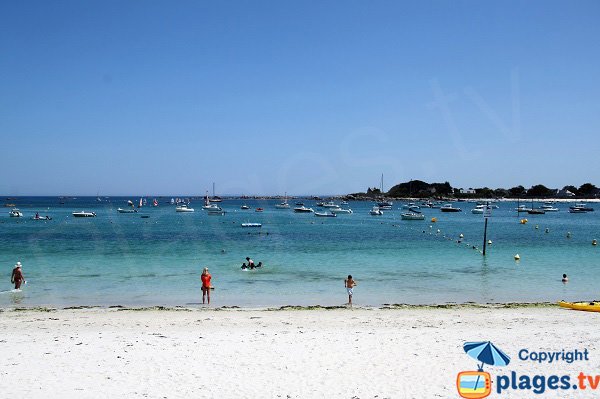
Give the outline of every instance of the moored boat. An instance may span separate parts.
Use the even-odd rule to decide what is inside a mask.
[[[333,208],[329,211],[335,214],[352,214],[353,212],[352,210],[348,208],[348,209],[337,208]]]
[[[74,217],[96,217],[96,213],[94,212],[78,211],[80,212],[73,212],[72,215]]]
[[[379,206],[375,205],[369,212],[370,215],[377,216],[383,215],[383,211],[381,210]]]
[[[410,212],[406,212],[401,214],[401,219],[404,220],[423,220],[425,219],[425,215],[421,213]]]
[[[314,212],[314,215],[317,217],[336,217],[337,215],[335,213],[327,212]]]
[[[241,224],[241,227],[248,228],[258,228],[262,227],[262,224],[260,223],[254,223],[246,222]]]
[[[299,213],[311,213],[315,211],[311,208],[305,207],[306,206],[302,206],[294,208],[294,212]]]
[[[553,206],[549,204],[544,204],[546,205],[542,205],[542,209],[546,212],[558,212],[559,210],[559,208],[553,207]]]
[[[440,209],[441,212],[461,212],[462,210],[462,209],[457,207],[453,207],[452,204],[447,204],[443,206]]]
[[[185,204],[180,204],[182,205],[178,205],[175,209],[176,212],[184,213],[187,212],[195,212],[194,208],[192,208]]]
[[[13,208],[9,213],[10,217],[23,217],[23,213],[18,209],[17,208]]]
[[[135,213],[139,212],[137,210],[132,208],[128,209],[119,208],[117,209],[118,213]]]

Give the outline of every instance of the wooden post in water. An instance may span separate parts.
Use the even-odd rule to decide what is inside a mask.
[[[487,230],[488,218],[486,217],[485,216],[484,233],[483,250],[483,256],[487,255],[486,254],[487,235]]]
[[[487,202],[484,211],[483,215],[485,220],[484,225],[483,249],[482,253],[484,257],[486,255],[487,235],[487,231],[488,219],[491,215],[491,207],[489,206],[489,202]]]

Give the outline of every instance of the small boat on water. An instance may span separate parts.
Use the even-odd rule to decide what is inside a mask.
[[[470,211],[472,212],[470,213],[477,214],[483,214],[486,207],[486,205],[478,205]]]
[[[569,209],[572,210],[572,209],[580,211],[589,212],[593,212],[594,210],[594,208],[588,207],[587,204],[583,203],[576,203],[575,205],[570,207]],[[574,213],[576,213],[575,211]]]
[[[545,210],[538,208],[532,208],[526,211],[528,212],[526,213],[531,214],[544,214],[546,213]]]
[[[550,204],[544,204],[546,205],[542,205],[542,209],[546,212],[558,212],[559,210],[559,208],[554,207]]]
[[[341,204],[342,206],[347,205],[349,205],[348,201],[342,201]]]
[[[372,207],[372,208],[369,212],[370,215],[377,216],[383,215],[383,211],[381,210],[379,206],[376,205]]]
[[[13,208],[9,213],[10,217],[23,217],[23,213],[18,209],[17,208]]]
[[[195,210],[187,205],[185,204],[180,204],[175,208],[176,212],[184,212],[182,213],[189,212],[194,212]]]
[[[377,202],[377,206],[382,210],[391,210],[393,205],[394,204],[390,201],[384,200]]]
[[[588,211],[582,209],[574,208],[570,208],[569,211],[569,213],[575,213],[577,214],[588,213]]]
[[[287,193],[285,193],[284,201],[280,203],[275,205],[275,208],[280,209],[290,209],[290,206],[287,201]]]
[[[325,208],[339,208],[339,205],[336,204],[332,201],[328,201],[330,202],[323,203],[321,206]]]
[[[337,208],[333,208],[329,211],[335,214],[352,214],[353,212],[352,210],[348,208],[348,209]]]
[[[96,217],[96,213],[94,212],[78,211],[80,212],[73,212],[72,215],[74,217]]]
[[[245,204],[241,206],[240,209],[245,210],[247,210],[251,208]]]
[[[461,212],[462,210],[461,208],[453,207],[452,204],[446,204],[440,208],[440,211],[443,212]]]
[[[423,220],[425,219],[425,215],[421,213],[410,212],[406,212],[401,214],[401,219],[404,220]]]
[[[226,213],[222,208],[218,207],[217,209],[209,209],[207,212],[208,215],[217,216],[221,216],[225,214]]]
[[[256,212],[263,212],[264,210],[265,209],[258,207],[260,208],[256,208],[255,211]]]
[[[138,211],[136,209],[132,208],[128,209],[119,208],[117,209],[118,213],[137,213]]]
[[[53,219],[51,217],[47,215],[45,216],[40,216],[37,212],[36,215],[31,217],[31,220],[42,221],[48,221]]]
[[[314,212],[314,215],[317,217],[336,217],[337,215],[335,213],[327,212]]]
[[[159,205],[157,200],[156,197],[153,201],[153,207],[158,207],[158,205]]]
[[[294,212],[299,213],[311,213],[315,211],[311,208],[308,208],[304,206],[302,206],[294,208]]]
[[[262,224],[260,223],[254,223],[246,222],[248,223],[243,223],[242,222],[241,227],[248,228],[258,228],[262,227]]]
[[[303,206],[306,205],[302,202],[296,202],[295,205],[298,206]]]

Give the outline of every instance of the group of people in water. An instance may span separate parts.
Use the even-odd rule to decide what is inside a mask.
[[[246,258],[247,264],[244,262],[241,267],[242,270],[252,270],[256,268],[260,268],[263,266],[261,261],[257,264],[255,264],[253,260],[251,258],[247,257]]]

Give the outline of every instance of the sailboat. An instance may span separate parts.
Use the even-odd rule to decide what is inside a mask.
[[[545,210],[538,208],[534,208],[533,204],[533,200],[532,198],[531,205],[531,209],[527,210],[527,213],[530,214],[545,214]]]
[[[141,197],[138,204],[138,208],[141,208],[143,205],[143,200]]]
[[[390,201],[385,200],[382,198],[377,202],[377,206],[382,210],[391,210],[392,208],[393,203]],[[382,172],[381,179],[380,192],[383,197],[384,190],[383,192],[383,174]]]
[[[97,202],[101,202],[102,200],[99,196],[99,192],[97,192],[97,196],[96,200]]]
[[[289,209],[290,207],[290,206],[287,201],[287,191],[285,194],[284,201],[274,206],[278,209]]]
[[[208,191],[206,191],[206,193],[203,207],[202,208],[206,210],[218,210],[220,209],[218,205],[214,204],[211,204],[212,200],[210,198],[208,194]]]
[[[213,196],[210,200],[210,202],[222,202],[222,199],[219,197],[215,195],[215,184],[213,181]]]
[[[156,197],[153,201],[153,206],[156,207],[159,205],[157,200]]]

